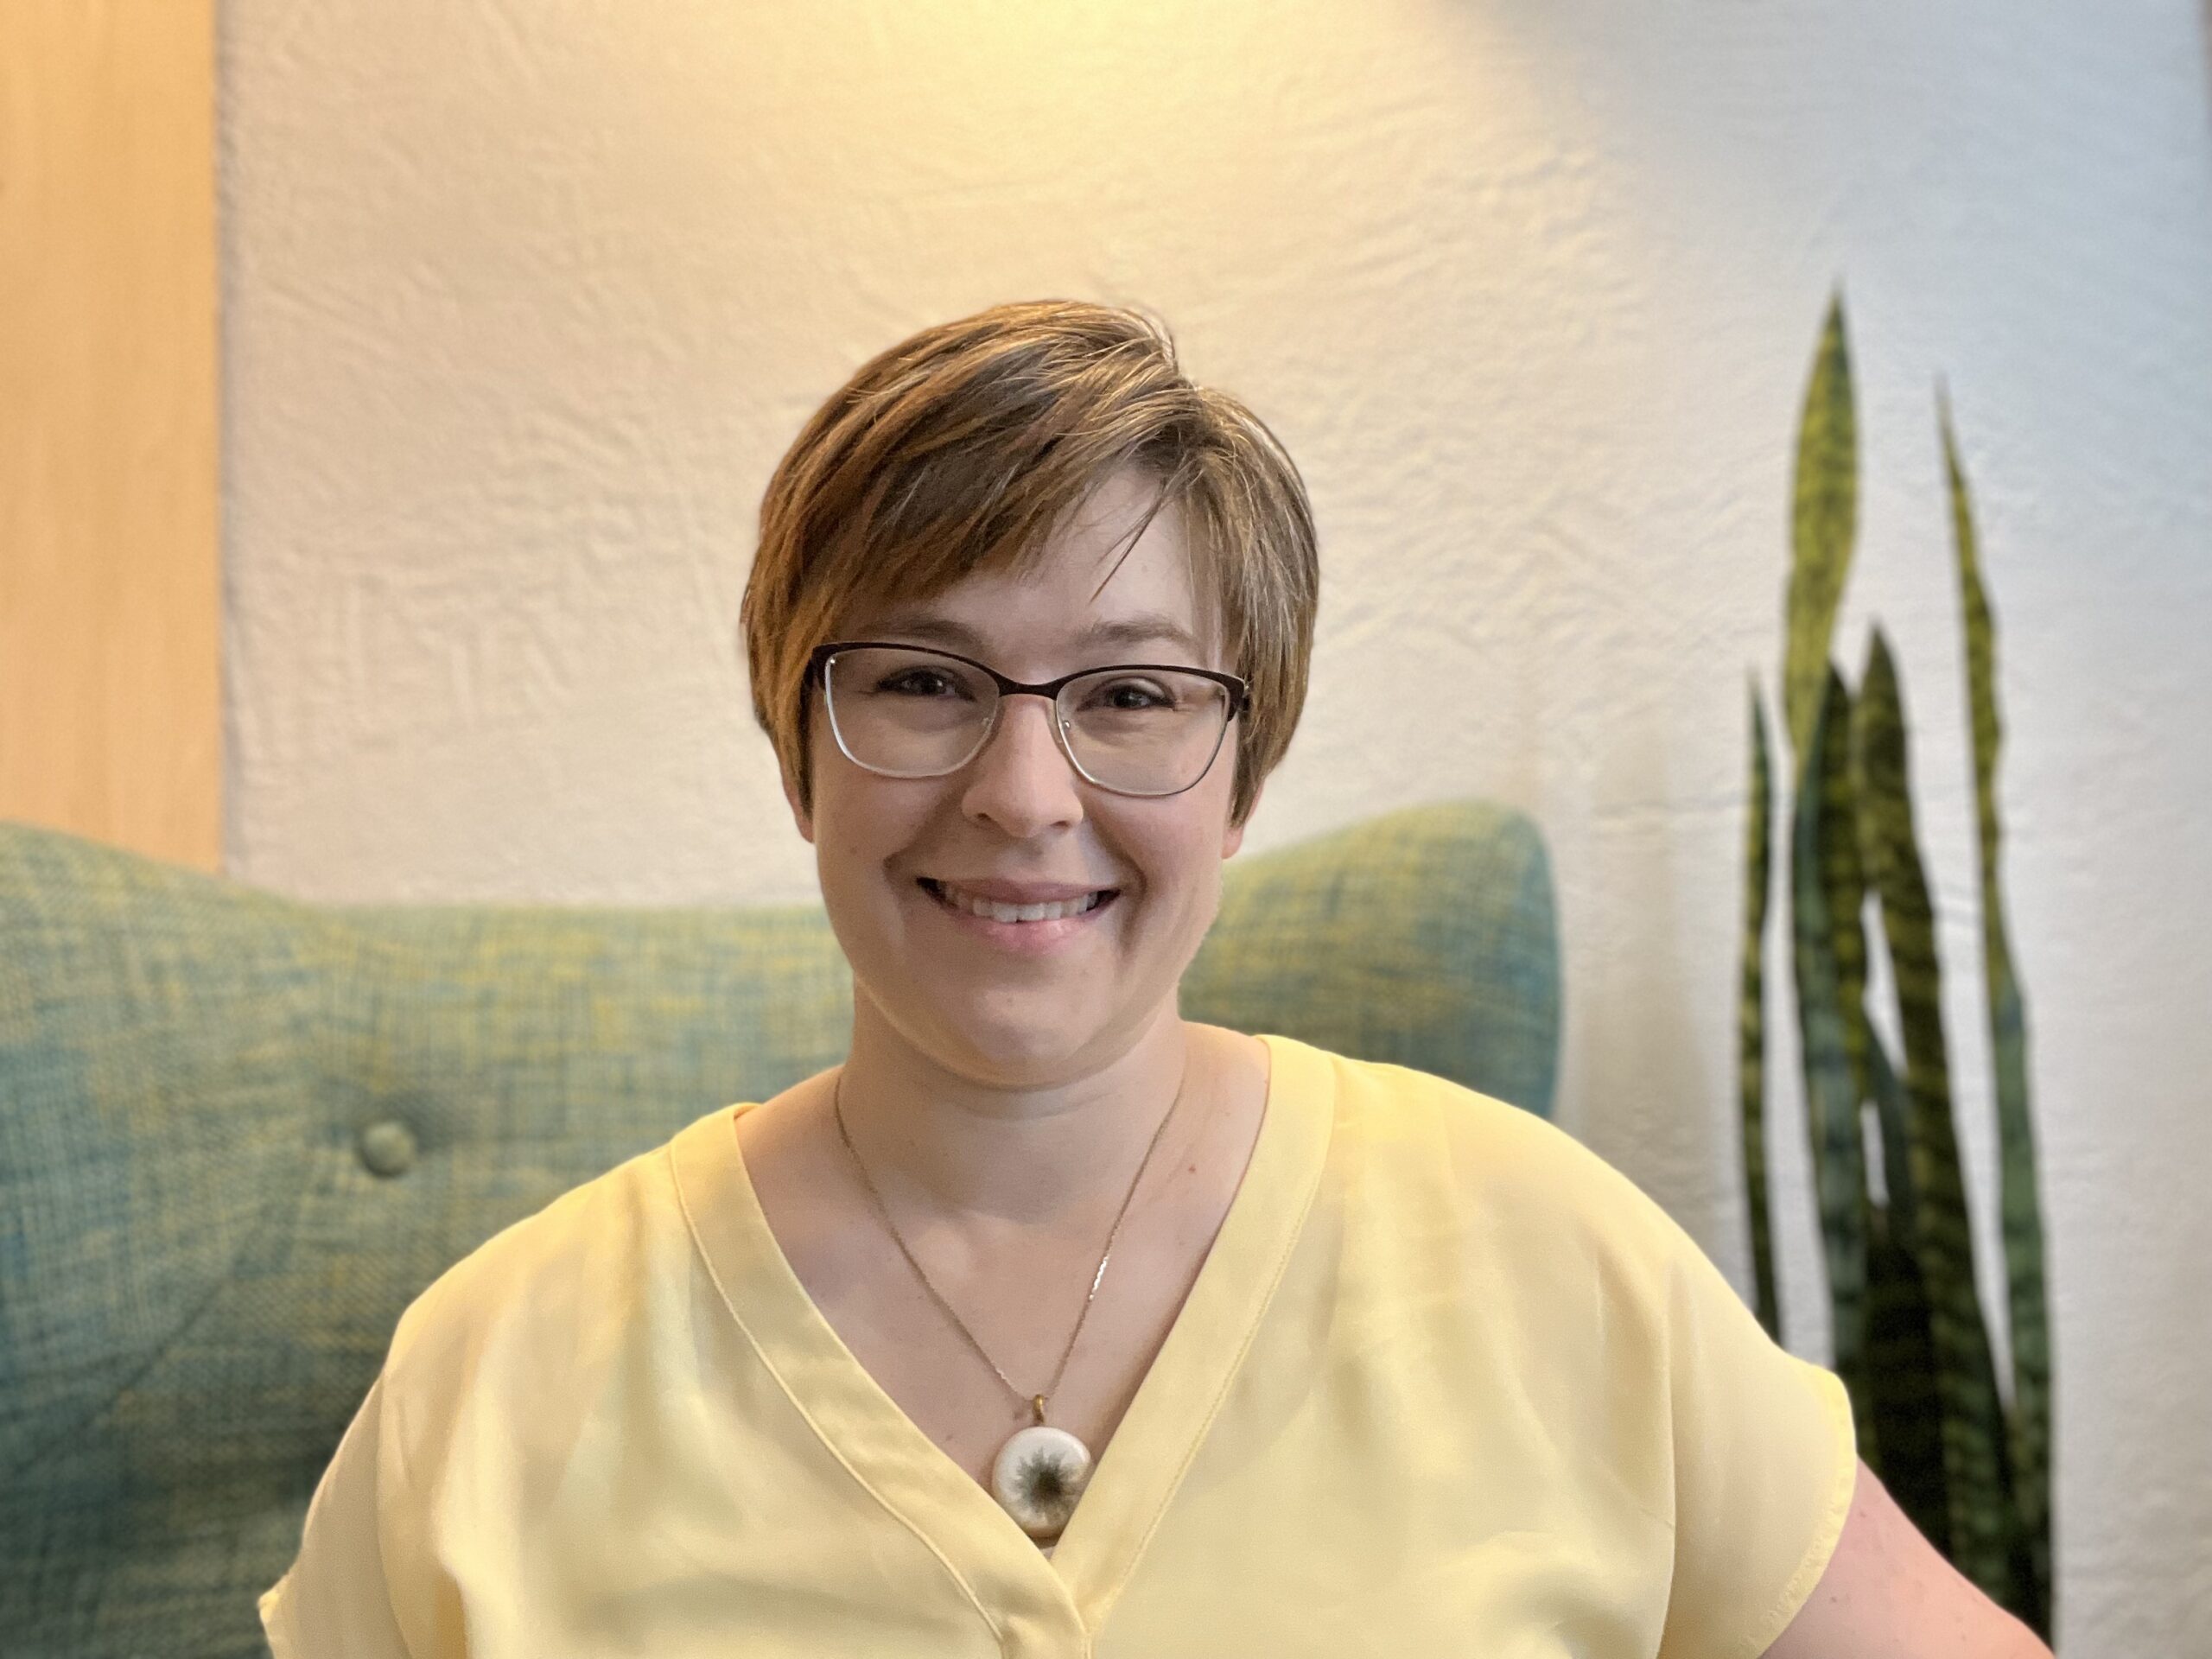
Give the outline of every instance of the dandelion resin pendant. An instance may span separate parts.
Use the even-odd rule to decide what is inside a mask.
[[[1088,1448],[1074,1434],[1043,1423],[1042,1400],[1032,1400],[1038,1421],[1012,1434],[1001,1448],[993,1466],[993,1490],[996,1499],[1029,1536],[1043,1544],[1056,1540],[1067,1523],[1090,1475],[1092,1459]]]
[[[1043,1393],[1024,1396],[935,1285],[906,1244],[850,1136],[842,1109],[842,1067],[831,1098],[838,1133],[880,1222],[921,1285],[974,1351],[1016,1398],[1027,1400],[1033,1420],[1003,1443],[991,1469],[991,1489],[997,1502],[1047,1554],[1067,1524],[1092,1472],[1090,1451],[1077,1436],[1046,1423],[1046,1404],[1065,1373],[1096,1296],[1122,1224],[1166,1130],[1183,1097],[1182,1084],[1154,1129],[1106,1238],[1084,1301],[1050,1384]]]

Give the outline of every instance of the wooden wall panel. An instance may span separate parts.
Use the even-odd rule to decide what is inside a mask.
[[[0,817],[30,819],[212,869],[221,853],[219,510],[213,0],[0,0]]]

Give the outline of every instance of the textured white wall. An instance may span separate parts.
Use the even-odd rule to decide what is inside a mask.
[[[1147,303],[1174,324],[1193,371],[1252,400],[1304,463],[1325,530],[1325,595],[1309,716],[1254,826],[1255,851],[1398,804],[1479,792],[1530,809],[1554,849],[1569,973],[1563,1120],[1657,1195],[1745,1282],[1732,1092],[1745,672],[1776,662],[1791,428],[1823,300],[1846,283],[1860,364],[1866,473],[1861,552],[1841,638],[1855,675],[1870,612],[1891,629],[1920,736],[1915,771],[1940,893],[1967,1123],[1987,1211],[1986,1122],[1956,615],[1930,403],[1944,373],[1980,498],[2002,639],[2012,920],[2030,1004],[2057,1329],[2063,1643],[2069,1655],[2212,1651],[2212,1351],[2202,1312],[2212,1237],[2206,934],[2212,696],[2212,142],[2203,20],[2187,3],[1674,6],[1459,0],[1094,0],[1090,3],[227,0],[223,27],[231,869],[258,884],[327,899],[798,899],[815,887],[748,709],[733,631],[760,487],[803,415],[863,357],[914,327],[1003,299],[1064,293]],[[1792,1342],[1825,1351],[1801,1131],[1785,1099],[1777,1160]]]

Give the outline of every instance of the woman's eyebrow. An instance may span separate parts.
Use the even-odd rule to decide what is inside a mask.
[[[1096,620],[1077,632],[1071,639],[1076,646],[1110,645],[1123,648],[1159,641],[1167,641],[1195,659],[1201,654],[1192,632],[1173,617],[1163,613],[1141,613],[1124,617]],[[930,640],[979,657],[984,653],[985,642],[975,630],[952,620],[924,613],[905,613],[887,618],[879,625],[885,631]]]

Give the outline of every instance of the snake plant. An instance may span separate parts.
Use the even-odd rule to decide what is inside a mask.
[[[1850,1391],[1861,1453],[1919,1528],[1974,1582],[2048,1638],[2051,1625],[2050,1471],[2050,1366],[2024,1006],[2005,929],[1999,874],[1996,633],[1981,572],[1968,489],[1945,399],[1937,414],[1965,624],[1965,662],[1978,827],[1984,990],[1990,1023],[2012,1383],[2009,1406],[2002,1395],[1979,1296],[1944,1024],[1936,906],[1915,822],[1905,702],[1893,655],[1878,627],[1855,692],[1834,664],[1834,632],[1855,546],[1858,491],[1857,420],[1845,315],[1840,297],[1830,304],[1815,353],[1797,436],[1781,706],[1789,752],[1777,767],[1757,681],[1750,690],[1751,767],[1738,1023],[1740,1110],[1758,1316],[1778,1337],[1781,1313],[1772,1255],[1766,1161],[1764,939],[1772,874],[1769,845],[1775,810],[1786,805],[1788,931],[1804,1095],[1838,1374]],[[1867,1016],[1870,900],[1890,971],[1901,1053]]]

